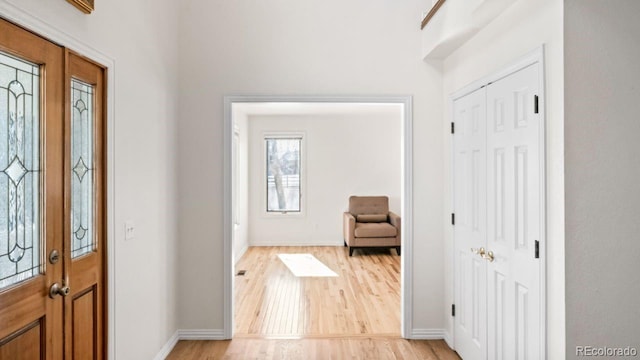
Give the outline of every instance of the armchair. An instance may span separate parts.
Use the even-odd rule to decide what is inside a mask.
[[[401,249],[401,217],[389,211],[388,200],[388,196],[351,196],[349,199],[349,210],[343,214],[344,245],[349,248],[349,256],[352,256],[354,250],[361,248],[395,248],[398,255],[400,255]]]

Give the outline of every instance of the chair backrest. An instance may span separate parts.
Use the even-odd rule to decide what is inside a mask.
[[[354,215],[373,214],[385,214],[385,215],[389,213],[389,207],[388,203],[389,201],[387,196],[351,196],[349,199],[349,212]]]

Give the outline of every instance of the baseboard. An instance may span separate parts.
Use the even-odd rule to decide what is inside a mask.
[[[450,333],[446,331],[444,333],[444,339],[448,346],[452,349],[454,349],[453,339],[452,338]]]
[[[154,359],[155,360],[164,360],[174,348],[178,341],[183,340],[226,340],[224,336],[224,331],[215,329],[178,329],[167,342],[158,353]]]
[[[249,246],[248,243],[247,244],[243,244],[245,245],[238,251],[239,252],[233,255],[235,255],[234,264],[236,264],[242,257],[246,252],[247,251]]]
[[[409,338],[419,340],[438,340],[445,339],[446,335],[446,331],[443,329],[413,329]]]
[[[334,242],[336,241],[328,242],[315,242],[293,241],[288,241],[266,241],[252,242],[249,246],[261,247],[262,246],[333,246],[331,247],[343,246],[343,242]]]
[[[154,359],[155,360],[164,360],[171,352],[179,340],[226,340],[223,329],[178,329],[171,337],[158,353]],[[443,329],[413,329],[410,338],[417,340],[437,340],[444,339],[447,344],[453,349],[450,335]]]
[[[178,334],[179,340],[226,340],[223,329],[182,329],[178,330]]]
[[[169,339],[167,342],[161,349],[155,357],[154,360],[163,360],[168,356],[175,346],[179,340],[179,330],[177,330]]]

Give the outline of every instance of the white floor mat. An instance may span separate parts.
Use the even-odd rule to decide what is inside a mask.
[[[338,275],[311,254],[278,254],[278,256],[281,260],[296,277],[337,277]]]

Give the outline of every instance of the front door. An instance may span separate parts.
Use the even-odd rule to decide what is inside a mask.
[[[106,347],[104,342],[105,268],[104,132],[104,69],[58,46],[4,20],[0,20],[0,359],[103,359]]]

